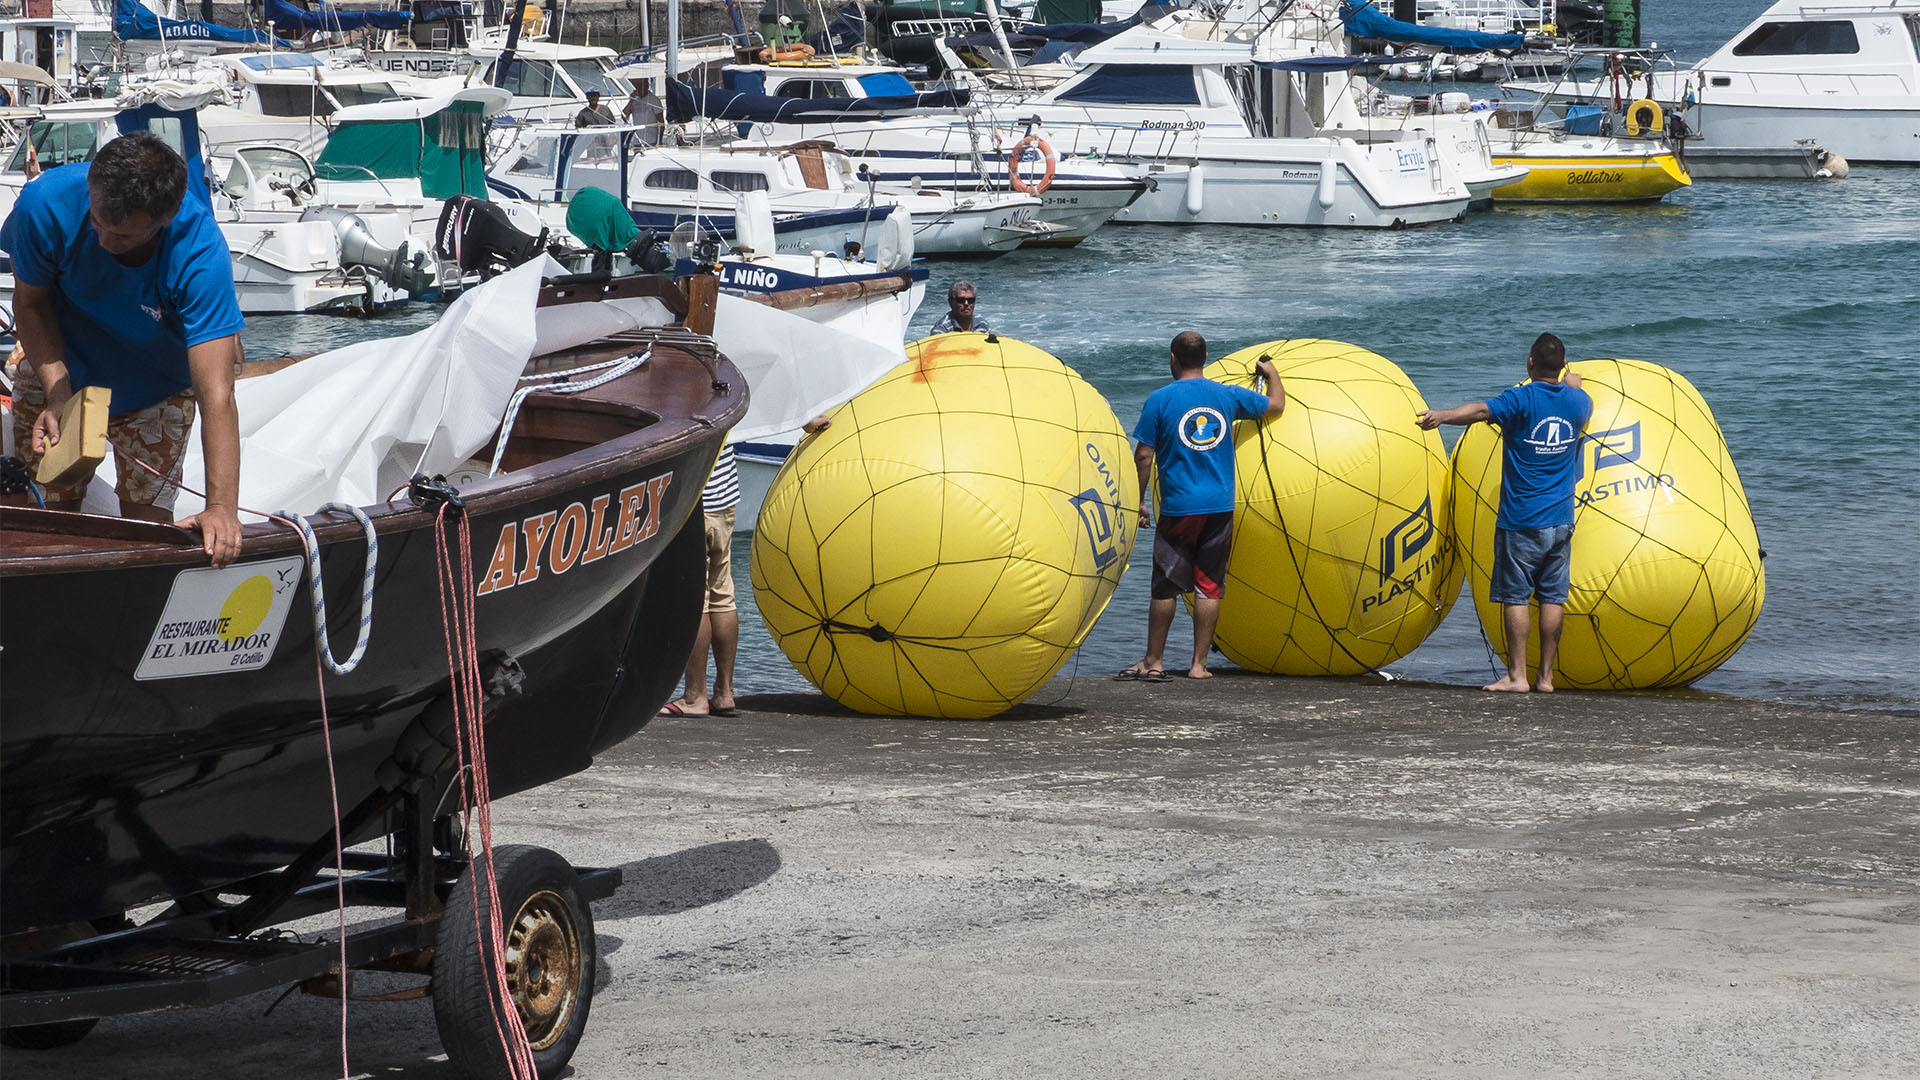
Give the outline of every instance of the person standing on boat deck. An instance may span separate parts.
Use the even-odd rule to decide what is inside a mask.
[[[1211,678],[1206,666],[1224,590],[1235,501],[1235,449],[1231,435],[1232,422],[1278,417],[1285,408],[1285,389],[1272,362],[1262,357],[1255,370],[1266,382],[1266,395],[1247,388],[1223,385],[1202,375],[1208,353],[1203,336],[1189,330],[1176,336],[1170,345],[1172,382],[1149,396],[1133,433],[1142,499],[1138,522],[1143,529],[1152,524],[1147,495],[1157,466],[1161,515],[1155,534],[1147,649],[1143,660],[1115,675],[1121,680],[1165,681],[1164,652],[1179,595],[1195,592],[1192,679]]]
[[[233,386],[244,320],[238,308],[228,247],[204,201],[188,193],[187,165],[170,147],[149,132],[136,131],[109,141],[91,162],[61,166],[26,185],[0,231],[0,245],[14,261],[17,334],[26,354],[14,392],[15,443],[32,466],[60,436],[60,412],[74,391],[97,385],[111,390],[108,436],[115,452],[122,515],[165,523],[171,518],[188,435],[199,413],[207,483],[206,509],[175,524],[199,531],[214,566],[228,565],[239,553],[238,487],[240,450]],[[44,491],[49,509],[79,510],[91,477]],[[172,479],[164,482],[137,461]]]
[[[976,312],[977,293],[974,284],[963,279],[955,281],[949,288],[948,295],[949,312],[932,326],[931,334],[960,332],[994,333],[987,321]]]
[[[664,109],[659,100],[650,93],[649,79],[634,79],[633,90],[623,110],[623,117],[626,122],[642,129],[641,140],[648,145],[658,145],[663,141]]]
[[[1580,437],[1594,409],[1577,373],[1565,373],[1565,345],[1552,333],[1542,333],[1533,345],[1526,360],[1530,382],[1508,389],[1490,401],[1475,402],[1445,410],[1424,410],[1415,415],[1422,429],[1489,421],[1500,427],[1504,445],[1501,494],[1496,526],[1489,601],[1503,607],[1509,667],[1504,677],[1482,688],[1489,691],[1528,692],[1527,645],[1530,627],[1529,598],[1537,598],[1540,610],[1540,669],[1532,690],[1550,692],[1569,588],[1570,544],[1574,526],[1576,486],[1581,474]]]
[[[734,716],[737,712],[733,683],[739,636],[739,618],[731,565],[732,540],[741,493],[736,457],[731,445],[722,448],[702,494],[707,572],[706,606],[700,629],[685,668],[683,696],[663,706],[661,716]],[[808,435],[831,426],[827,417],[816,417],[802,427]],[[711,694],[707,692],[706,661],[710,650],[714,658],[715,676]]]
[[[586,91],[586,106],[576,114],[575,123],[576,128],[615,126],[616,120],[611,111],[601,102],[602,92],[595,87]]]

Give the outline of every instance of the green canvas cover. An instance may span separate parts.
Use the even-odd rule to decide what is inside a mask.
[[[1082,24],[1099,23],[1102,12],[1102,6],[1099,0],[1038,0],[1036,7],[1036,21],[1045,24]]]
[[[623,251],[634,242],[640,231],[632,216],[621,204],[617,196],[600,188],[586,187],[574,192],[567,208],[566,227],[572,235],[593,250],[612,252]]]
[[[321,179],[340,181],[419,178],[425,196],[446,199],[461,194],[487,199],[484,166],[484,133],[481,102],[458,101],[422,120],[346,121],[334,129],[314,166]]]

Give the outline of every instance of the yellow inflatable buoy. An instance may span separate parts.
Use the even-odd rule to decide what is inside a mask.
[[[1255,386],[1254,363],[1271,358],[1287,390],[1286,412],[1266,424],[1236,424],[1236,510],[1233,545],[1216,641],[1230,660],[1254,671],[1296,675],[1352,675],[1379,667],[1409,653],[1439,624],[1457,597],[1461,575],[1448,530],[1448,464],[1439,435],[1417,429],[1412,417],[1427,405],[1406,375],[1390,361],[1358,346],[1325,340],[1290,340],[1240,350],[1207,367],[1206,375],[1220,382]]]
[[[1009,338],[954,332],[913,343],[903,363],[831,415],[831,427],[802,441],[769,487],[753,534],[751,572],[755,601],[775,641],[808,681],[843,704],[866,713],[966,718],[996,716],[1036,691],[1061,668],[1103,611],[1129,562],[1137,528],[1140,490],[1127,438],[1107,401],[1073,370],[1042,350]]]
[[[1721,431],[1702,397],[1681,375],[1658,365],[1631,360],[1588,360],[1571,365],[1595,403],[1584,437],[1571,554],[1571,584],[1555,678],[1556,688],[1619,689],[1677,686],[1699,679],[1725,662],[1743,643],[1760,615],[1765,586],[1762,555],[1751,511]],[[1455,446],[1453,521],[1483,630],[1496,648],[1505,648],[1502,610],[1486,601],[1501,481],[1501,436],[1487,424],[1469,427]],[[1530,674],[1538,673],[1537,635],[1529,642]]]

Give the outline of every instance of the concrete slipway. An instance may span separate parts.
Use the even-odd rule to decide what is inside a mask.
[[[580,864],[624,865],[626,886],[598,908],[601,989],[572,1074],[581,1077],[1517,1077],[1909,1077],[1920,1060],[1920,716],[1819,711],[1693,694],[1511,697],[1424,685],[1225,676],[1206,683],[1058,682],[1044,699],[994,723],[903,721],[851,716],[818,696],[747,698],[737,719],[663,719],[582,775],[500,804],[499,840],[548,844]],[[7,1078],[339,1076],[335,1002],[297,994],[267,1016],[267,994],[211,1010],[109,1020],[71,1050],[0,1057]],[[426,1002],[351,1006],[354,1074],[398,1078],[446,1076]]]

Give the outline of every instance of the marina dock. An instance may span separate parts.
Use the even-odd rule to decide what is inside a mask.
[[[498,805],[498,840],[562,848],[580,865],[622,866],[626,884],[595,910],[601,951],[592,1022],[573,1062],[574,1077],[1252,1077],[1895,1077],[1920,1055],[1920,739],[1912,713],[1826,711],[1698,694],[1499,696],[1427,684],[1261,678],[1225,672],[1207,685],[1060,681],[1003,720],[968,724],[852,716],[820,695],[749,695],[736,719],[663,719],[583,772]],[[333,1001],[297,993],[263,1017],[273,993],[212,1009],[120,1018],[59,1053],[0,1055],[7,1076],[338,1076]],[[426,1001],[351,1005],[354,1075],[402,1078],[445,1075]],[[399,987],[396,976],[363,975],[361,994]]]

